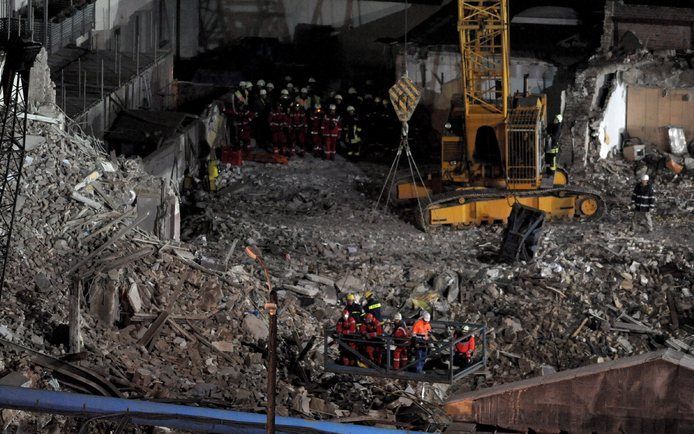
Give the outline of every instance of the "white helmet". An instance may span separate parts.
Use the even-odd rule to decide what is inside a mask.
[[[350,112],[354,112],[355,110],[356,109],[352,106],[348,106],[346,109],[346,111]]]
[[[303,94],[308,93],[308,89],[305,87],[304,87],[300,89],[300,92]]]
[[[348,94],[356,94],[357,92],[355,88],[354,87],[350,87],[348,90]]]
[[[470,326],[466,325],[464,325],[462,329],[465,333],[466,332],[470,331]]]
[[[374,100],[375,104],[376,102],[377,104],[381,102],[381,98],[379,97],[375,97]]]
[[[341,100],[343,99],[341,95],[340,94],[336,94],[335,97],[336,100]]]
[[[648,174],[644,174],[641,178],[641,181],[649,181],[649,179],[650,179]]]
[[[266,89],[262,89],[259,91],[259,95],[263,96],[267,95],[267,93]]]
[[[253,87],[253,83],[249,81],[247,82],[246,83],[246,89],[251,89]]]
[[[287,89],[292,90],[294,87],[292,83],[288,83],[286,86]]]
[[[316,80],[312,77],[311,77],[308,79],[308,83],[316,83]]]
[[[422,314],[422,319],[427,322],[429,322],[431,318],[430,313],[426,311]]]
[[[557,114],[555,117],[555,123],[561,123],[563,120],[563,116],[561,114]]]
[[[393,319],[396,321],[401,321],[402,319],[402,314],[399,312],[398,312],[394,315]]]
[[[284,96],[288,96],[289,94],[288,90],[286,89],[282,89],[280,93]]]
[[[286,78],[284,78],[286,82],[290,82],[292,81],[292,77],[288,75],[286,76],[284,77]]]
[[[267,83],[266,87],[271,90],[275,88],[276,87],[272,84],[274,83],[268,82],[270,83]]]
[[[241,81],[238,85],[238,87],[243,89],[244,88],[246,87],[246,83],[245,81]]]
[[[256,84],[259,87],[263,87],[267,84],[266,83],[264,80],[260,79],[259,79]]]
[[[336,105],[334,104],[330,104],[329,107],[330,110],[336,110]]]

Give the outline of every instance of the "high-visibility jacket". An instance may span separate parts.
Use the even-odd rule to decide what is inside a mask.
[[[354,302],[350,303],[352,304],[346,304],[343,310],[346,310],[350,312],[350,316],[356,319],[362,320],[361,319],[363,312],[362,308],[358,303]]]
[[[346,321],[343,317],[337,322],[336,329],[337,333],[342,335],[346,335],[355,334],[357,329],[356,326],[356,322],[354,318],[350,316]]]
[[[366,303],[364,307],[363,317],[370,313],[378,320],[380,321],[382,320],[381,311],[381,305],[380,301],[376,300],[376,299],[372,297],[366,299]]]
[[[414,325],[412,331],[413,335],[424,338],[428,338],[429,334],[431,330],[431,326],[429,322],[424,321],[423,319],[419,319]]]
[[[475,337],[471,335],[468,339],[457,343],[454,350],[458,353],[465,354],[470,357],[475,350],[476,345],[475,344]]]
[[[366,323],[361,324],[360,329],[360,333],[364,335],[369,338],[374,338],[383,335],[383,330],[380,321],[374,319],[374,321],[368,324]]]
[[[655,208],[655,195],[653,185],[649,183],[645,185],[638,183],[635,187],[634,191],[632,195],[632,200],[635,206],[635,211],[646,212],[650,211]]]
[[[218,177],[219,175],[218,167],[217,163],[215,159],[213,159],[209,161],[208,166],[208,175],[210,179],[214,179]]]
[[[556,172],[557,166],[557,158],[559,151],[559,147],[555,144],[554,143],[550,149],[546,152],[545,159],[546,164],[551,168],[549,169],[555,170]]]

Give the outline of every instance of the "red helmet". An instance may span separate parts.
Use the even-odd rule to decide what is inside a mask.
[[[373,322],[374,318],[374,315],[370,313],[368,313],[365,317],[365,321],[366,323],[370,323]]]
[[[346,309],[342,311],[343,318],[344,317],[349,317],[350,315],[350,311]]]

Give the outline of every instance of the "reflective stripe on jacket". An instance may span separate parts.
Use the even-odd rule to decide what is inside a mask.
[[[653,185],[649,183],[645,186],[639,183],[635,187],[632,196],[632,200],[635,206],[635,210],[643,212],[651,210],[655,208],[655,198]]]

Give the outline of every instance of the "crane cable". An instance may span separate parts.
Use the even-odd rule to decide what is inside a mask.
[[[397,178],[397,171],[399,167],[401,158],[404,152],[407,160],[409,172],[414,188],[418,209],[422,222],[426,222],[424,215],[424,210],[420,196],[420,185],[426,195],[429,206],[432,202],[428,189],[425,184],[422,176],[412,154],[408,138],[409,127],[407,122],[402,122],[403,126],[402,130],[400,143],[395,157],[385,180],[377,201],[374,207],[375,211],[379,206],[388,186],[388,191],[385,198],[385,207],[387,208],[393,193],[393,189]]]
[[[427,199],[430,205],[432,201],[422,176],[412,154],[408,139],[409,129],[408,123],[405,119],[402,123],[401,138],[396,155],[392,163],[374,208],[375,211],[379,206],[388,185],[388,191],[385,200],[385,207],[387,208],[395,186],[396,176],[400,163],[401,158],[404,152],[407,160],[409,172],[414,188],[418,208],[422,222],[426,222],[424,215],[424,209],[421,202],[419,192],[419,185],[424,190]],[[408,77],[407,59],[408,55],[408,15],[409,5],[408,0],[405,0],[404,18],[405,22],[404,44],[403,63],[404,77]]]

